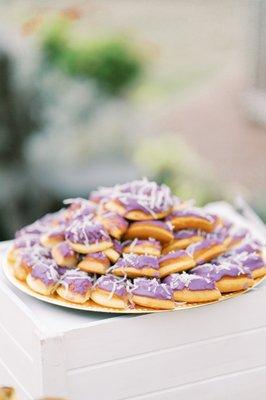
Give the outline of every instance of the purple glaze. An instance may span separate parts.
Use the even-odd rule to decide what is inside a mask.
[[[198,251],[208,249],[214,246],[219,245],[223,243],[223,239],[218,237],[214,235],[211,235],[211,238],[210,236],[203,240],[199,242],[191,244],[187,249],[187,252],[192,256]]]
[[[232,254],[239,254],[244,252],[249,253],[253,253],[262,251],[262,247],[261,243],[255,240],[246,240],[246,241],[241,243],[240,246],[237,247],[232,250]]]
[[[41,280],[46,286],[55,285],[59,280],[59,274],[57,270],[57,266],[56,263],[51,260],[43,260],[45,259],[37,261],[32,268],[31,275],[33,278]]]
[[[104,241],[111,241],[110,237],[104,229],[102,225],[89,219],[75,219],[66,230],[66,239],[74,243],[76,243],[88,245],[93,244]]]
[[[77,214],[85,216],[92,214],[95,214],[97,207],[94,203],[89,200],[82,198],[69,198],[71,199],[66,199],[64,200],[64,204],[69,205],[68,210],[68,211],[73,212],[76,217],[78,215]]]
[[[108,260],[107,256],[102,252],[97,252],[93,253],[89,253],[87,256],[91,258],[95,258],[94,259],[103,261]]]
[[[66,289],[78,294],[85,295],[90,288],[92,287],[93,279],[85,272],[74,269],[72,270],[67,270],[60,280],[59,283],[66,288]]]
[[[224,263],[218,265],[209,263],[198,266],[192,269],[191,272],[198,275],[203,276],[215,281],[219,281],[222,278],[226,276],[235,277],[243,275],[251,276],[250,271],[246,268],[242,267],[235,262],[228,260],[227,260],[223,262]]]
[[[46,232],[48,227],[46,227],[48,226],[40,221],[42,220],[37,220],[31,224],[24,227],[16,232],[15,236],[16,238],[26,235],[24,234],[40,235]]]
[[[176,217],[181,217],[179,218],[188,217],[193,217],[203,219],[211,223],[214,223],[215,221],[213,217],[209,214],[208,214],[201,209],[195,208],[192,208],[188,209],[177,209],[172,212],[167,218],[167,220],[171,220]]]
[[[163,300],[172,300],[173,298],[173,292],[169,285],[168,285],[164,283],[160,283],[155,279],[138,278],[134,280],[133,286],[130,290],[130,292],[134,295],[136,295],[146,297]]]
[[[253,271],[257,269],[262,268],[265,266],[265,263],[262,257],[261,256],[254,253],[251,253],[249,254],[245,252],[239,254],[235,257],[235,261],[240,265],[241,265],[251,271]]]
[[[136,246],[150,246],[154,247],[160,251],[161,249],[161,244],[158,240],[151,238],[144,240],[139,239],[129,240],[122,243],[123,248],[128,247],[133,249]]]
[[[233,227],[229,232],[229,236],[231,237],[233,241],[238,241],[242,240],[247,237],[248,233],[248,230],[244,228],[239,228]]]
[[[205,235],[205,233],[200,231],[201,230],[193,229],[183,229],[185,230],[181,230],[174,232],[174,238],[178,240],[180,240],[190,238],[197,236],[201,236]]]
[[[113,246],[114,250],[120,254],[122,253],[123,247],[121,242],[115,239],[113,241]]]
[[[116,185],[112,188],[101,188],[97,191],[92,193],[91,199],[95,201],[101,201],[105,202],[109,200],[118,200],[126,209],[128,211],[140,210],[149,214],[166,211],[173,207],[173,199],[171,195],[170,190],[166,185],[159,185],[154,182],[150,182],[145,179],[142,180],[136,181],[120,185]]]
[[[64,239],[65,237],[65,229],[63,227],[59,226],[48,230],[45,234],[47,237],[52,238],[60,238]]]
[[[56,248],[60,253],[63,257],[71,257],[75,255],[75,253],[74,251],[67,242],[60,242],[56,247]]]
[[[151,268],[159,271],[159,267],[158,258],[154,256],[148,255],[139,255],[131,253],[129,254],[123,254],[123,258],[120,258],[113,267],[114,269],[119,268],[123,268],[130,267],[138,269],[147,268]]]
[[[174,251],[167,253],[169,254],[164,255],[159,258],[159,262],[160,264],[164,262],[169,260],[181,258],[185,257],[189,257],[190,256],[186,250],[176,250],[178,251]]]
[[[30,248],[25,248],[21,249],[20,256],[21,261],[26,264],[27,264],[28,267],[32,267],[36,262],[40,260],[44,260],[44,262],[47,260],[51,260],[52,256],[50,250],[44,247],[37,245],[34,246]]]
[[[96,287],[100,287],[99,288],[108,292],[113,293],[119,296],[125,296],[127,293],[126,282],[124,278],[119,278],[112,275],[103,275],[97,280],[96,285]]]
[[[64,223],[65,210],[63,209],[57,212],[48,214],[45,215],[31,224],[24,227],[16,232],[15,236],[16,238],[21,236],[25,234],[31,234],[40,235],[48,231],[52,225]]]
[[[208,278],[198,275],[190,274],[184,272],[181,274],[176,273],[171,275],[170,275],[164,279],[164,283],[168,284],[174,291],[179,290],[188,289],[193,291],[202,290],[211,290],[215,289],[215,285],[214,281],[213,281]]]
[[[126,230],[127,229],[129,224],[128,224],[127,220],[120,215],[116,213],[111,211],[108,211],[100,215],[100,218],[104,220],[103,221],[102,223],[106,222],[108,227],[109,226],[115,228],[117,227],[118,228],[122,230]]]
[[[26,248],[30,248],[36,245],[39,245],[40,243],[40,237],[33,234],[26,234],[24,235],[23,235],[14,240],[13,244],[16,249]]]

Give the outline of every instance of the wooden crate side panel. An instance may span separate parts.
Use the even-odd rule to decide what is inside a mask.
[[[16,390],[17,398],[20,400],[33,400],[33,398],[31,394],[25,390],[25,387],[9,369],[5,363],[0,358],[0,385],[14,387]]]
[[[265,339],[266,329],[262,328],[244,333],[187,345],[181,347],[143,356],[137,356],[115,362],[108,362],[92,367],[76,369],[68,372],[67,382],[69,389],[68,397],[77,400],[87,400],[88,392],[92,398],[104,400],[114,400],[132,397],[169,388],[212,378],[224,374],[232,373],[247,369],[264,366],[266,362],[266,343]],[[75,393],[80,393],[79,399],[75,398]],[[251,345],[256,342],[256,346]]]
[[[261,290],[248,293],[238,298],[221,303],[200,308],[161,314],[152,314],[132,318],[111,320],[107,323],[70,331],[65,333],[65,353],[67,369],[96,365],[100,363],[150,352],[157,350],[161,350],[202,340],[210,339],[261,327],[266,325],[266,313],[264,312],[265,292]]]
[[[64,352],[64,338],[62,334],[58,336],[54,336],[42,338],[40,344],[42,357],[41,360],[41,392],[39,397],[57,397],[70,399],[67,392],[67,373],[65,365]],[[72,399],[75,400],[75,395]]]
[[[16,340],[11,336],[0,323],[0,339],[1,357],[2,361],[12,373],[18,380],[18,381],[23,383],[23,387],[30,393],[35,393],[38,389],[40,381],[40,370],[38,362],[38,356],[36,351],[35,357],[30,356]],[[32,343],[33,348],[35,343]]]
[[[36,347],[35,349],[36,336],[39,333],[33,319],[33,316],[30,315],[28,309],[12,291],[2,285],[0,280],[0,319],[1,323],[12,337],[19,343],[32,358],[36,356]]]
[[[215,378],[187,385],[182,385],[178,387],[151,393],[146,395],[142,395],[135,397],[130,397],[130,400],[175,400],[180,399],[221,400],[230,400],[234,399],[249,400],[265,400],[266,396],[266,385],[265,381],[266,371],[266,366],[258,367],[259,368],[250,369],[236,373],[223,375]],[[129,398],[125,398],[122,400],[129,400]]]

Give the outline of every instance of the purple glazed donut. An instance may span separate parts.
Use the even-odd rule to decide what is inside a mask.
[[[125,253],[122,258],[119,259],[112,268],[112,273],[117,276],[140,277],[140,276],[159,277],[159,265],[158,258],[154,256],[148,255],[140,255],[132,253],[129,254]]]
[[[215,281],[217,286],[221,293],[226,293],[244,290],[253,285],[254,281],[253,281],[251,273],[246,267],[240,266],[237,262],[227,259],[223,260],[221,264],[204,264],[193,269],[191,272],[201,276],[203,276]]]
[[[96,282],[95,286],[91,294],[91,299],[96,303],[101,306],[118,309],[125,309],[127,306],[128,297],[127,288],[127,283],[125,278],[119,278],[115,276],[108,274],[110,275],[104,275],[99,278]]]
[[[150,182],[145,179],[136,181],[120,185],[116,185],[112,188],[102,188],[96,192],[93,193],[91,199],[103,202],[107,210],[117,212],[121,215],[131,220],[153,219],[162,218],[170,212],[173,206],[173,198],[169,188],[164,185],[159,185],[154,182]]]
[[[165,278],[163,281],[171,287],[174,293],[175,300],[179,302],[198,303],[214,301],[218,300],[221,296],[221,294],[217,288],[214,281],[206,277],[193,274],[189,274],[185,272],[181,274],[173,274]]]
[[[91,220],[87,218],[82,219],[75,219],[69,226],[66,230],[65,234],[66,238],[73,250],[77,251],[79,253],[84,253],[84,254],[97,252],[102,251],[108,248],[113,246],[111,239],[109,235],[100,223]]]
[[[52,260],[47,259],[43,259],[36,262],[33,266],[31,271],[28,275],[26,279],[28,286],[34,291],[40,294],[45,295],[49,295],[53,293],[59,281],[60,276],[58,272],[56,263]]]
[[[172,309],[175,307],[173,295],[173,292],[169,285],[164,283],[160,283],[155,279],[138,278],[134,280],[133,286],[129,289],[131,294],[133,303],[134,303],[140,306],[149,307],[156,309]]]
[[[77,270],[73,269],[71,270],[67,270],[64,275],[60,278],[59,285],[57,291],[58,295],[68,301],[81,304],[86,302],[90,297],[91,290],[93,282],[93,279],[87,273]]]

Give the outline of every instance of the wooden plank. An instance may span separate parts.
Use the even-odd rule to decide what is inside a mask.
[[[156,314],[124,319],[114,319],[104,324],[99,324],[86,328],[65,332],[65,348],[66,368],[71,369],[86,366],[92,366],[104,362],[173,347],[244,331],[250,329],[266,326],[266,313],[264,312],[265,294],[264,290],[260,289],[246,294],[238,298],[221,303],[200,308],[170,313]]]
[[[123,400],[172,400],[183,399],[218,400],[230,400],[234,399],[249,400],[253,399],[260,400],[265,400],[266,394],[265,375],[266,377],[266,366],[246,370],[239,372],[225,375],[188,385],[183,385],[173,388],[135,397],[123,398]],[[77,396],[75,400],[79,400]]]
[[[37,359],[32,358],[21,346],[20,343],[15,340],[8,333],[3,326],[0,325],[0,333],[1,353],[1,357],[2,361],[12,373],[18,381],[23,382],[23,387],[30,393],[35,393],[38,389],[40,381],[40,370],[37,364]]]
[[[67,377],[64,359],[64,346],[63,348],[64,340],[63,335],[57,335],[59,336],[44,337],[41,341],[41,352],[42,356],[41,365],[41,392],[40,397],[61,397],[68,398],[67,393]],[[75,399],[75,396],[72,398]]]
[[[25,390],[25,389],[21,383],[14,374],[10,371],[5,363],[0,358],[0,385],[14,387],[16,391],[17,397],[20,400],[33,400],[33,398],[31,394]]]
[[[0,280],[0,321],[1,323],[13,338],[15,338],[30,356],[33,357],[35,356],[35,346],[37,338],[39,332],[35,323],[34,318],[30,311],[20,299],[6,286],[4,282]]]
[[[152,354],[132,357],[124,360],[112,361],[92,367],[80,368],[69,371],[67,381],[69,389],[68,397],[78,400],[88,400],[88,392],[91,398],[95,398],[103,400],[114,400],[141,395],[185,384],[192,384],[197,381],[209,379],[219,375],[237,372],[242,370],[265,366],[266,362],[266,327],[242,333],[184,345],[175,349],[156,351]],[[128,339],[121,337],[121,341]],[[256,346],[251,345],[256,342]]]

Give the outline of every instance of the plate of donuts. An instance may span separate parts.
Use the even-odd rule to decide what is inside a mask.
[[[239,228],[236,224],[203,208],[196,207],[172,194],[168,187],[144,179],[95,190],[88,198],[66,199],[62,209],[54,213],[48,214],[16,232],[3,264],[5,275],[12,284],[25,293],[42,301],[69,308],[89,311],[115,313],[149,313],[188,309],[218,302],[235,297],[251,289],[262,281],[266,275],[266,266],[264,254],[264,245],[256,239],[248,229]]]

